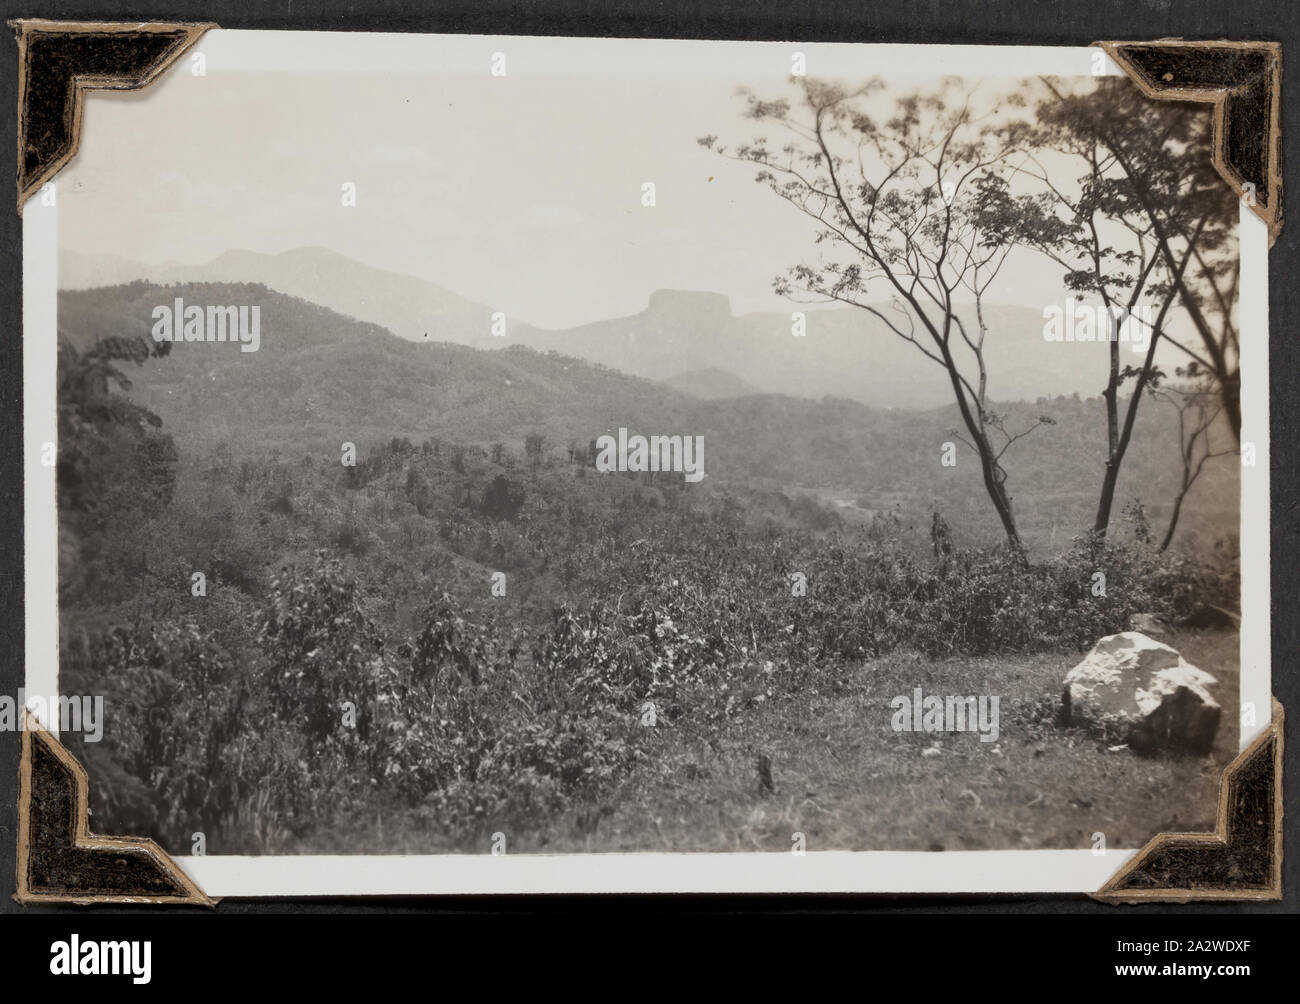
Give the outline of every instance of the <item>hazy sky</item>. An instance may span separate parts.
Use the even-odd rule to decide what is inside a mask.
[[[538,326],[561,327],[640,311],[654,288],[706,289],[728,294],[736,312],[794,309],[771,292],[771,277],[810,254],[809,225],[795,211],[753,180],[753,167],[725,160],[697,146],[696,137],[711,133],[733,143],[754,137],[754,124],[741,117],[740,83],[772,96],[788,93],[786,81],[618,77],[607,81],[556,76],[258,73],[190,75],[183,64],[145,92],[95,92],[88,98],[81,151],[59,178],[60,241],[77,252],[117,254],[149,264],[206,262],[232,247],[270,253],[318,244],[374,266],[413,274]],[[1059,267],[1032,252],[1016,252],[986,300],[1041,306],[1062,296]],[[642,208],[641,184],[656,183],[657,207]],[[357,184],[357,207],[341,206],[341,185]]]

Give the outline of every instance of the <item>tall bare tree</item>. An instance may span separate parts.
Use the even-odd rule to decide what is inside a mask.
[[[989,400],[985,346],[989,333],[982,300],[1018,238],[1017,217],[996,211],[1008,207],[1009,157],[1022,137],[997,127],[996,102],[977,110],[974,95],[951,83],[884,103],[879,80],[856,89],[796,76],[796,99],[765,100],[745,91],[748,118],[780,128],[784,140],[775,147],[762,137],[731,150],[709,135],[698,142],[725,157],[757,165],[756,179],[812,221],[819,258],[793,266],[774,282],[777,292],[807,302],[839,302],[867,311],[945,371],[970,445],[979,461],[984,485],[1016,560],[1026,562],[1002,460],[1010,446],[1045,422],[1041,418],[1021,431],[1011,431]]]

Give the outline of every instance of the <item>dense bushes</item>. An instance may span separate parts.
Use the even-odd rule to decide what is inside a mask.
[[[236,670],[217,639],[191,622],[120,628],[86,646],[67,646],[62,658],[68,686],[86,692],[108,689],[103,745],[81,744],[77,750],[95,771],[95,809],[120,829],[153,835],[172,851],[188,850],[194,832],[203,832],[211,853],[283,852],[314,831],[368,810],[378,797],[430,808],[447,834],[459,839],[590,796],[636,758],[629,736],[638,724],[605,699],[600,687],[526,671],[517,639],[502,640],[457,616],[444,599],[433,605],[415,642],[388,647],[364,610],[364,598],[336,561],[321,556],[309,571],[287,571],[273,582],[256,628],[260,646],[254,663]]]
[[[177,624],[159,622],[146,627],[116,628],[97,640],[63,646],[59,664],[65,692],[105,695],[105,727],[102,743],[82,743],[78,748],[94,776],[95,811],[126,832],[165,836],[171,849],[188,848],[192,831],[215,828],[228,818],[239,797],[240,773],[230,769],[229,755],[250,724],[244,710],[248,693],[245,676],[237,672],[225,650],[190,621]]]
[[[1226,559],[1210,567],[1178,554],[1160,551],[1140,541],[1121,540],[1103,543],[1084,538],[1064,556],[1023,568],[1002,549],[958,550],[933,563],[915,559],[889,542],[845,550],[837,542],[821,546],[808,564],[808,592],[821,602],[793,605],[793,636],[804,639],[821,656],[877,655],[903,645],[931,655],[1024,652],[1088,647],[1101,635],[1123,630],[1130,614],[1150,611],[1176,623],[1207,601],[1233,609],[1238,605],[1236,563]]]

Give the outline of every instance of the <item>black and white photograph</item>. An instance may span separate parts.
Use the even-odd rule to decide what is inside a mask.
[[[29,710],[85,769],[94,831],[151,838],[209,897],[455,891],[1096,891],[1157,834],[1215,831],[1223,770],[1270,724],[1267,227],[1219,169],[1214,106],[1151,97],[1100,48],[901,46],[212,31],[143,89],[87,93],[77,155],[24,206],[24,292],[27,407],[27,679],[9,718]]]

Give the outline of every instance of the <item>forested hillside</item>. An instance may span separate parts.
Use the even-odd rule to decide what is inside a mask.
[[[622,427],[645,434],[704,435],[706,480],[692,491],[759,489],[809,494],[853,519],[884,511],[924,528],[934,507],[948,514],[960,541],[996,541],[999,530],[981,490],[978,465],[953,432],[960,424],[954,407],[916,411],[872,409],[855,401],[764,395],[705,400],[602,367],[521,346],[490,352],[437,342],[419,344],[257,285],[132,285],[60,294],[60,338],[81,346],[107,334],[146,333],[152,308],[180,297],[195,304],[262,304],[261,348],[245,354],[232,344],[175,343],[168,358],[149,361],[135,377],[133,397],[157,413],[190,462],[221,448],[234,456],[337,462],[343,441],[364,449],[397,436],[419,441],[429,436],[486,451],[499,442],[518,450],[528,435],[541,435],[544,456],[570,458],[598,436]],[[1030,547],[1058,551],[1092,523],[1107,434],[1100,402],[1070,397],[1007,405],[1005,426],[1014,435],[1045,415],[1052,420],[1012,446],[1005,458],[1014,502]],[[1162,401],[1144,401],[1117,495],[1120,504],[1139,499],[1155,529],[1163,529],[1180,476],[1176,414]],[[1239,473],[1231,457],[1211,462],[1189,496],[1180,523],[1180,537],[1209,545],[1235,522]],[[955,446],[955,467],[940,465],[945,442]]]

